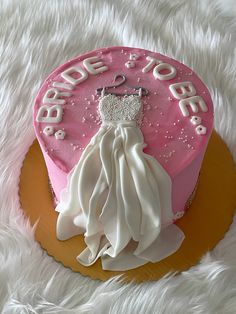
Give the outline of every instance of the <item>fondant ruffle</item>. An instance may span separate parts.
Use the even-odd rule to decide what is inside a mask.
[[[184,238],[184,233],[173,223],[173,215],[171,203],[171,179],[157,160],[143,152],[144,144],[143,136],[135,121],[113,122],[104,122],[97,134],[93,137],[83,153],[78,163],[68,176],[68,183],[66,189],[62,191],[60,201],[56,208],[59,213],[57,224],[57,237],[61,240],[65,240],[77,234],[84,234],[87,247],[76,259],[85,266],[91,266],[101,256],[103,270],[125,270],[137,267],[149,262],[156,262],[161,260],[177,251]]]

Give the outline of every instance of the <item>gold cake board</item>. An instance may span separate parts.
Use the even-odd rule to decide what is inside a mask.
[[[43,156],[37,141],[35,141],[29,150],[24,161],[21,173],[19,191],[21,204],[25,214],[29,219],[32,225],[38,221],[35,233],[36,239],[47,252],[51,256],[57,261],[76,272],[94,279],[106,280],[116,275],[124,274],[124,280],[129,281],[133,280],[139,282],[158,279],[169,272],[173,271],[177,272],[185,270],[199,262],[202,256],[209,250],[213,249],[218,242],[223,238],[231,223],[236,206],[236,169],[231,155],[227,147],[218,134],[214,131],[210,139],[201,170],[198,187],[193,202],[185,215],[176,223],[183,231],[186,237],[180,249],[174,254],[155,264],[150,263],[135,269],[123,272],[105,271],[102,269],[100,260],[90,267],[84,267],[76,261],[76,257],[85,247],[82,234],[66,241],[59,241],[56,237],[56,226],[57,214],[54,210],[53,202],[48,180],[48,175]]]

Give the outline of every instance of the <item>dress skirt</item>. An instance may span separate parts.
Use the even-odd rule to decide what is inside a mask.
[[[104,122],[85,149],[78,163],[69,174],[67,187],[62,191],[60,201],[56,208],[59,213],[57,224],[57,237],[61,240],[65,240],[78,234],[84,234],[84,239],[87,247],[77,257],[77,261],[86,266],[90,266],[99,258],[101,258],[103,270],[125,270],[137,267],[149,262],[157,262],[176,252],[181,245],[185,235],[173,222],[173,214],[171,200],[171,189],[172,184],[170,176],[155,158],[143,152],[145,146],[142,133],[135,121],[125,121],[113,122]]]

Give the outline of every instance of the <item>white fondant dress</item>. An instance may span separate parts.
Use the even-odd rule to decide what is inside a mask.
[[[56,208],[59,213],[57,224],[57,237],[61,240],[65,240],[77,234],[83,234],[87,248],[77,256],[77,261],[86,266],[90,266],[101,256],[102,268],[108,270],[125,270],[137,267],[149,262],[156,262],[161,260],[177,251],[184,238],[184,233],[173,223],[173,215],[171,203],[171,178],[155,158],[143,152],[144,144],[143,136],[137,122],[140,117],[142,105],[140,96],[128,96],[120,97],[109,94],[101,98],[99,104],[99,110],[102,120],[102,124],[99,130],[93,137],[83,153],[78,163],[68,175],[68,181],[66,189],[62,191],[59,203]]]

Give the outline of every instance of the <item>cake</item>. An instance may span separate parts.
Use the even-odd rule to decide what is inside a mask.
[[[161,54],[141,49],[125,47],[110,47],[95,50],[79,56],[56,69],[46,80],[41,87],[34,104],[34,122],[35,132],[43,154],[55,203],[55,209],[58,213],[56,238],[63,241],[79,234],[83,234],[86,247],[82,252],[78,252],[77,261],[85,266],[91,266],[100,258],[104,270],[125,270],[135,268],[150,262],[157,262],[176,252],[184,240],[184,233],[174,222],[183,216],[194,198],[202,162],[213,127],[213,105],[208,89],[201,80],[191,69],[179,62]]]

